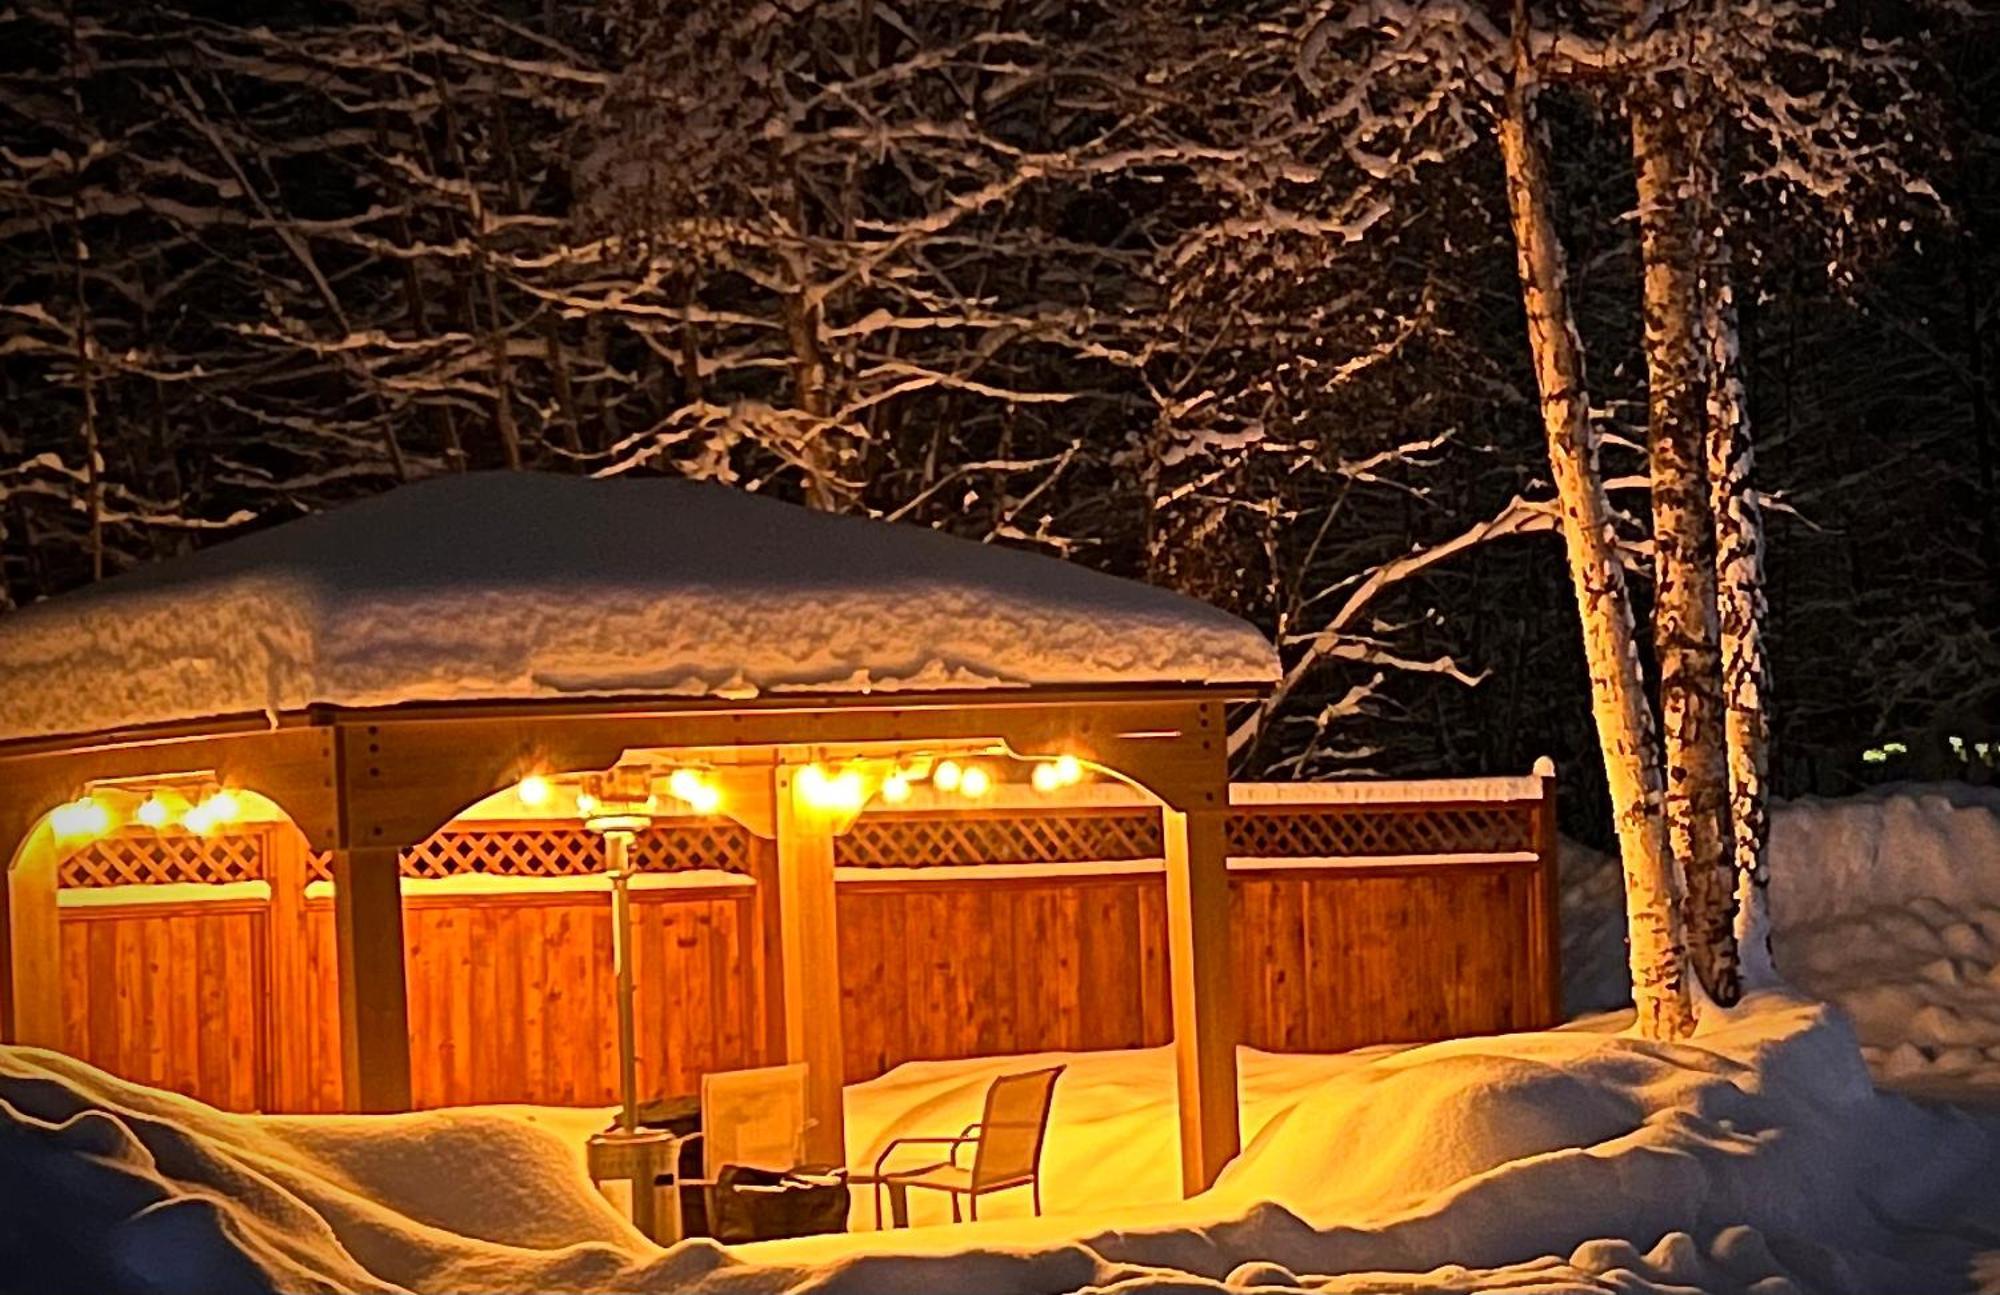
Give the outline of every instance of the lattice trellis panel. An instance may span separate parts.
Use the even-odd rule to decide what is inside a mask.
[[[483,831],[442,830],[400,856],[400,872],[405,877],[434,878],[474,873],[529,877],[550,877],[584,875],[603,870],[601,840],[581,827]]]
[[[749,830],[727,819],[655,827],[638,835],[634,842],[633,857],[638,871],[669,872],[710,869],[741,873],[749,872],[753,837]]]
[[[985,815],[865,815],[836,844],[836,861],[844,867],[917,867],[1017,863],[1056,863],[1156,859],[1163,853],[1159,813],[1151,809],[1117,813]],[[1228,830],[1230,855],[1242,858],[1295,858],[1481,854],[1535,850],[1537,845],[1532,805],[1507,803],[1488,805],[1387,805],[1257,806],[1232,813]],[[444,830],[402,856],[403,876],[440,877],[470,873],[530,877],[594,874],[602,869],[601,847],[596,837],[579,826],[508,826]],[[652,872],[713,869],[747,873],[753,838],[747,830],[727,819],[656,827],[638,835],[633,853],[638,870]],[[331,876],[328,857],[317,853],[308,860],[308,876],[318,881]]]
[[[595,874],[603,870],[603,849],[599,837],[579,826],[512,827],[445,829],[401,855],[400,870],[404,877],[435,878],[472,873],[524,877],[557,877]],[[637,834],[633,850],[634,867],[641,872],[671,872],[711,869],[743,873],[749,870],[752,834],[732,821],[717,820],[655,827]],[[324,880],[331,878],[330,857],[315,853],[308,863],[309,879]]]
[[[1531,851],[1537,848],[1532,807],[1524,804],[1432,805],[1408,806],[1366,805],[1261,808],[1232,814],[1228,831],[1230,855],[1241,858],[1291,858],[1474,854]]]
[[[1158,813],[1142,812],[1132,814],[980,816],[864,816],[836,844],[836,862],[847,867],[914,867],[985,864],[1102,861],[1158,858],[1163,850]]]
[[[65,888],[93,888],[124,885],[159,885],[181,883],[217,884],[263,879],[263,834],[196,836],[175,833],[106,837],[85,846],[62,863],[58,873],[58,886]]]

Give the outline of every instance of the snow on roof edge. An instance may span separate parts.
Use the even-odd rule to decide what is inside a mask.
[[[1277,677],[1276,652],[1254,627],[1203,602],[1045,557],[966,541],[923,528],[824,515],[717,486],[664,479],[598,481],[500,472],[428,482],[276,527],[0,618],[0,740],[69,736],[323,705],[363,708],[430,702],[658,697],[860,697],[1097,689],[1124,683],[1259,693]]]

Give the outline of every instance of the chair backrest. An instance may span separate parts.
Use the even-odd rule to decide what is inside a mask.
[[[801,1064],[707,1073],[702,1078],[701,1097],[705,1178],[713,1180],[723,1165],[740,1165],[774,1171],[788,1171],[798,1167],[802,1161],[807,1120],[806,1065]]]
[[[1045,1137],[1054,1086],[1064,1067],[1059,1066],[997,1078],[988,1089],[972,1169],[972,1190],[1026,1180],[1035,1175]]]

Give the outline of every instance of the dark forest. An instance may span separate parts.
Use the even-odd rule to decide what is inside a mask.
[[[432,3],[10,7],[0,32],[0,605],[23,605],[223,537],[424,477],[478,468],[685,475],[1053,553],[1190,592],[1249,617],[1281,644],[1289,675],[1271,707],[1238,723],[1236,763],[1254,777],[1519,771],[1546,753],[1564,770],[1571,830],[1606,835],[1576,614],[1551,500],[1476,9],[1419,5],[1393,41],[1379,35],[1393,6],[1058,3],[547,4],[441,0]],[[1736,245],[1743,365],[1766,522],[1773,787],[1788,796],[1913,775],[1994,779],[2000,739],[2000,195],[1994,26],[1959,7],[1807,5],[1749,31],[1761,6],[1687,7],[1683,30],[1722,43],[1702,74],[1718,95],[1715,218]],[[1617,28],[1618,8],[1567,3],[1545,16],[1573,70],[1541,98],[1592,395],[1640,620],[1648,616],[1647,378],[1626,80],[1577,53]],[[1785,143],[1782,119],[1807,102],[1821,136]]]

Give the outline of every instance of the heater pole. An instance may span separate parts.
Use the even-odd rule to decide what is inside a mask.
[[[630,902],[627,882],[632,838],[630,831],[612,830],[604,834],[607,867],[611,888],[621,1093],[620,1128],[628,1134],[637,1130],[636,1040]]]

